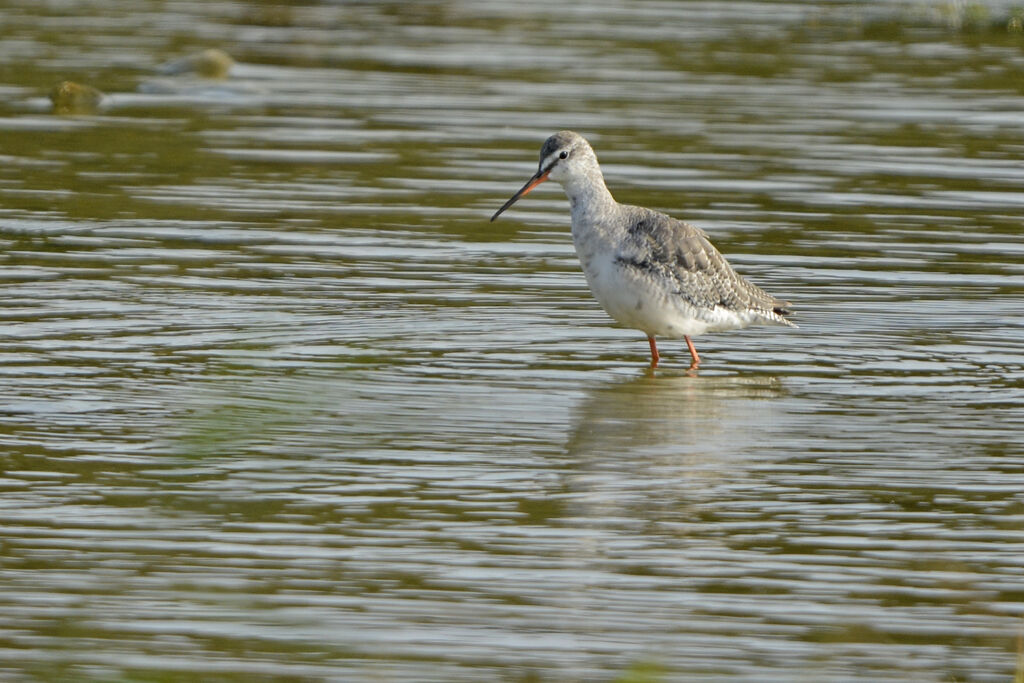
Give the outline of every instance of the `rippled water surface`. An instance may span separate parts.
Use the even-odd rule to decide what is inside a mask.
[[[1011,681],[1023,671],[1018,638],[1024,628],[1024,242],[1024,43],[999,4],[965,18],[946,5],[671,2],[202,3],[179,0],[118,3],[0,1],[0,296],[0,677],[5,680],[732,681]],[[551,182],[491,224],[488,217],[533,173],[543,138],[562,127],[582,131],[594,144],[617,199],[666,211],[702,227],[742,273],[794,304],[800,329],[758,328],[697,338],[704,363],[693,377],[683,342],[662,341],[663,366],[651,373],[643,334],[613,326],[589,295],[569,239],[567,200]],[[63,79],[88,84],[107,94],[95,112],[58,117],[45,96]],[[213,46],[237,60],[224,80],[159,66]]]

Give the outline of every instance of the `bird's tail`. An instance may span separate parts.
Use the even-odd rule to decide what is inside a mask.
[[[784,325],[796,328],[798,326],[787,318],[795,313],[794,312],[789,302],[776,299],[773,303],[773,306],[770,317],[772,321]]]

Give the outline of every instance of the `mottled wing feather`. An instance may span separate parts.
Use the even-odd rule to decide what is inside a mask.
[[[635,267],[656,271],[663,277],[677,284],[677,294],[699,309],[713,309],[720,306],[733,310],[761,310],[767,317],[776,318],[790,314],[789,304],[772,296],[757,286],[738,275],[702,231],[695,227],[660,213],[639,207],[628,207],[630,239],[618,259]]]

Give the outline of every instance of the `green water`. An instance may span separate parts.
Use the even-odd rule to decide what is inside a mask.
[[[1010,681],[1018,670],[1024,542],[1024,418],[1021,40],[1006,9],[861,3],[535,2],[293,4],[134,2],[131,9],[84,3],[0,2],[0,296],[0,679],[30,680],[717,681]],[[694,378],[683,342],[662,342],[663,366],[650,374],[644,335],[614,327],[590,297],[569,241],[567,201],[554,184],[543,185],[492,225],[489,215],[533,173],[543,138],[568,127],[591,139],[617,199],[661,209],[702,227],[740,272],[795,305],[799,330],[758,328],[695,339],[704,362]],[[46,93],[64,79],[89,84],[107,95],[95,113],[54,116]],[[159,65],[216,46],[237,61],[225,80],[159,72]]]

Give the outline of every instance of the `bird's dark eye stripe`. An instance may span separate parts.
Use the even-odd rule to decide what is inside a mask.
[[[566,159],[568,155],[568,151],[564,151],[560,152],[559,157],[561,159]]]

